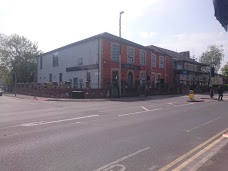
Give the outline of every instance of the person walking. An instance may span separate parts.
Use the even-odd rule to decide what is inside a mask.
[[[218,95],[219,93],[218,101],[221,101],[219,100],[223,101],[223,88],[224,87],[220,86],[218,88]]]

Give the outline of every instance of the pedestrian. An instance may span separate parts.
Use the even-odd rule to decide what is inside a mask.
[[[219,93],[218,101],[221,101],[219,100],[223,101],[222,97],[223,99],[223,86],[219,86],[218,89],[218,95]]]

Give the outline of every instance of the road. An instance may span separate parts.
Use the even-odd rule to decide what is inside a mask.
[[[218,133],[227,129],[228,117],[227,113],[228,97],[226,94],[224,102],[206,99],[205,102],[187,102],[187,97],[185,96],[145,100],[146,101],[112,101],[58,102],[43,101],[28,99],[21,99],[4,96],[0,97],[0,171],[45,171],[49,170],[58,171],[66,170],[73,171],[150,171],[162,169],[164,171],[180,167],[185,162],[190,158],[193,153],[186,153],[200,145]],[[183,162],[178,159],[178,164],[175,160],[184,154]],[[197,149],[196,153],[202,149]],[[224,143],[224,140],[218,143]]]

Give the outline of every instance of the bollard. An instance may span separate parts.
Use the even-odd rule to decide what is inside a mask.
[[[194,100],[194,92],[195,91],[191,90],[189,92],[189,98],[190,100]]]

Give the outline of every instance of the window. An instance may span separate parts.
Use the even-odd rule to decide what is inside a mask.
[[[74,88],[78,88],[78,78],[76,76],[73,80],[73,82]]]
[[[83,58],[78,58],[78,65],[83,65]]]
[[[58,52],[54,53],[53,54],[53,67],[57,67],[58,65]]]
[[[146,63],[145,52],[141,52],[140,55],[140,64],[142,65],[146,65]]]
[[[119,56],[120,52],[119,46],[115,45],[112,45],[112,60],[116,62],[120,61],[119,60]]]
[[[156,55],[154,54],[152,54],[151,61],[151,66],[154,68],[156,68]]]
[[[80,88],[83,88],[83,79],[81,79],[83,78],[79,79],[79,84]]]
[[[91,79],[91,73],[89,69],[87,72],[87,81],[89,81],[90,83]]]
[[[43,57],[41,55],[40,57],[40,69],[42,69],[42,67],[43,59],[42,61]]]
[[[164,68],[164,58],[165,57],[161,56],[159,58],[159,68]]]
[[[52,74],[49,74],[49,82],[52,82]]]
[[[128,62],[129,64],[133,64],[134,53],[133,49],[129,48],[131,49],[128,49]]]
[[[63,76],[62,73],[59,73],[59,84],[61,84],[63,80]]]

